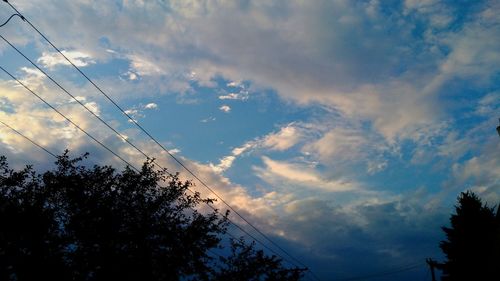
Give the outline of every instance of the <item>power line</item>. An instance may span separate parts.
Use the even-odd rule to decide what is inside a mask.
[[[29,24],[43,39],[47,42],[67,61],[82,75],[103,95],[118,109],[137,127],[151,139],[175,161],[206,188],[211,192],[239,217],[258,233],[273,245],[303,267],[308,268],[308,271],[317,279],[319,279],[306,265],[293,256],[287,251],[278,245],[265,234],[256,227],[221,197],[207,184],[202,180],[181,161],[167,149],[158,141],[145,129],[135,120],[133,118],[96,84],[58,48],[40,31],[27,19],[7,0],[2,0],[5,2],[18,14],[22,16],[23,20]]]
[[[0,24],[0,27],[2,27],[6,25],[13,17],[17,16],[21,18],[21,19],[25,19],[19,14],[15,14],[11,15],[3,24]]]
[[[386,271],[370,274],[354,277],[339,279],[334,279],[334,281],[352,281],[363,280],[381,277],[387,276],[403,272],[412,270],[421,266],[422,266],[422,263],[418,262],[420,263],[411,264],[403,267],[401,267]]]
[[[1,125],[2,124],[13,131],[17,134],[24,138],[30,142],[34,145],[41,149],[52,156],[56,158],[58,157],[53,153],[44,147],[40,145],[30,138],[20,132],[6,123],[0,120]]]
[[[159,164],[152,158],[150,157],[128,139],[110,125],[103,119],[89,108],[73,95],[68,91],[59,83],[56,81],[35,63],[30,59],[21,51],[12,44],[12,43],[0,34],[0,38],[4,40],[8,44],[35,67],[45,76],[61,89],[64,92],[95,117],[102,123],[116,134],[120,138],[139,152],[148,159],[152,161],[152,163],[156,165],[163,170],[166,170],[166,168]],[[294,266],[298,266],[295,264],[290,262],[275,251],[266,245],[237,224],[232,221],[229,221],[243,232],[256,241],[261,244],[268,250],[280,257]],[[195,192],[189,189],[188,190],[194,194]],[[216,209],[212,206],[208,205],[214,210]],[[166,172],[172,176],[173,174]]]
[[[58,157],[56,154],[50,151],[46,148],[39,144],[35,141],[6,123],[0,120],[0,123],[8,128],[25,139],[27,140],[34,145],[47,153],[57,159]],[[221,258],[223,258],[224,257],[216,253],[210,249],[208,249],[209,252]],[[234,239],[238,239],[239,238],[229,232],[225,232]],[[228,219],[229,222],[238,227],[240,227],[239,226]],[[130,166],[137,171],[139,170],[133,166]],[[194,193],[195,192],[189,189],[186,189],[192,193]],[[217,209],[213,208],[214,212],[215,211]],[[242,229],[240,230],[244,231],[246,230]],[[211,207],[213,206],[209,205],[207,205]]]
[[[139,172],[140,170],[119,155],[94,137],[89,133],[82,128],[73,121],[67,117],[53,106],[23,83],[0,65],[0,69],[10,76],[14,80],[23,87],[40,100],[46,105],[56,112],[65,119],[96,142],[136,171]],[[260,244],[265,248],[278,256],[292,265],[297,267],[297,265],[282,256],[243,228],[228,218],[227,219],[230,223],[234,225],[244,233]],[[207,203],[205,204],[216,212],[221,215],[215,207]],[[186,189],[195,195],[196,192],[188,188]],[[227,233],[233,238],[238,239],[233,234]],[[31,140],[30,141],[34,144],[39,147],[46,150]],[[171,176],[174,175],[163,169],[165,171]],[[20,132],[17,133],[25,137]]]
[[[45,76],[50,80],[57,86],[66,94],[72,98],[76,102],[97,119],[116,134],[120,138],[135,149],[144,156],[148,159],[152,159],[145,153],[139,148],[114,128],[107,122],[98,115],[86,105],[79,100],[78,98],[73,95],[60,84],[56,81],[35,63],[16,47],[8,40],[0,34],[0,38],[16,51],[19,54],[23,57],[29,62]],[[154,164],[155,164],[162,169],[166,169],[158,164],[153,160]]]
[[[57,159],[59,159],[60,158],[46,148],[39,144],[35,141],[14,128],[6,123],[0,120],[1,125],[2,124],[30,142],[34,145],[41,149],[52,156]],[[218,256],[219,258],[223,258],[224,257],[214,252],[212,249],[208,249],[207,251],[212,254]],[[133,166],[130,166],[133,168],[139,172],[139,170]]]
[[[1,125],[2,124],[30,142],[31,143],[44,151],[55,158],[57,159],[59,158],[55,154],[22,133],[6,123],[0,120]],[[269,250],[275,253],[274,250],[269,248],[264,244],[238,225],[233,222],[227,217],[228,222],[229,222],[237,227],[242,231],[252,238],[257,242],[261,244]],[[136,171],[140,173],[139,169],[127,162],[124,162]],[[208,249],[208,253],[209,252],[221,258],[225,258],[224,257],[216,253],[210,249]],[[237,240],[239,238],[234,235],[228,231],[224,232],[233,238]],[[211,204],[206,203],[209,207],[213,209],[217,214],[221,214]],[[186,189],[194,194],[195,192],[188,188]],[[0,69],[5,70],[0,65]],[[170,176],[174,176],[172,174],[168,173]],[[79,129],[84,132],[80,127]],[[101,143],[98,144],[102,145]],[[194,210],[193,208],[190,209]]]
[[[49,107],[57,113],[67,121],[84,133],[90,138],[96,142],[108,151],[131,167],[138,171],[140,171],[132,165],[126,160],[116,153],[103,143],[102,142],[98,140],[84,129],[67,117],[57,109],[28,87],[22,82],[1,66],[0,65],[0,69],[3,71],[19,84],[27,90],[41,101],[47,106]]]

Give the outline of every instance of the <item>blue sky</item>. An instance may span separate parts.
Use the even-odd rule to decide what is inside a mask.
[[[423,262],[426,257],[442,258],[438,245],[443,236],[439,226],[446,224],[457,194],[470,188],[492,205],[500,201],[500,139],[495,131],[500,115],[500,5],[498,1],[375,1],[284,1],[207,0],[39,1],[11,0],[15,5],[84,71],[150,132],[258,227],[311,267],[325,281],[381,272],[421,261],[422,266],[414,270],[376,280],[421,280],[429,277]],[[129,122],[26,24],[15,17],[0,33],[35,61],[83,102],[144,150],[173,171],[182,170]],[[87,151],[91,152],[90,162],[123,165],[5,76],[0,74],[0,119],[57,153],[69,147],[74,155]],[[133,163],[141,163],[144,159],[99,123],[4,43],[0,42],[0,64],[18,77],[82,126]],[[33,162],[41,170],[52,167],[51,158],[4,127],[0,127],[0,150],[15,166]],[[6,20],[12,12],[4,2],[0,10],[0,22]],[[197,187],[206,197],[211,194]]]

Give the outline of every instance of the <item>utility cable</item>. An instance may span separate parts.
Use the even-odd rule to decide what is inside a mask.
[[[5,2],[26,22],[43,38],[62,56],[81,74],[102,94],[116,107],[133,123],[159,146],[175,161],[197,180],[218,198],[239,217],[272,244],[303,267],[308,268],[308,267],[285,250],[268,237],[267,235],[262,232],[244,217],[230,205],[210,187],[203,181],[182,162],[176,157],[157,140],[122,108],[108,95],[97,85],[77,66],[39,30],[27,19],[7,0],[2,0]],[[312,271],[311,274],[315,275]]]
[[[303,267],[308,268],[306,265],[297,259],[277,244],[256,227],[237,211],[220,196],[207,184],[202,180],[181,161],[167,149],[158,141],[144,128],[134,119],[95,83],[58,48],[40,31],[13,6],[8,0],[2,0],[5,2],[17,13],[21,15],[25,22],[26,22],[47,42],[66,60],[83,76],[102,94],[118,109],[137,127],[150,138],[176,162],[218,198],[223,203],[239,217],[258,233],[273,245]],[[314,274],[312,271],[308,270],[313,276]],[[316,275],[315,279],[319,279]]]
[[[35,141],[6,123],[0,120],[0,123],[8,128],[25,139],[27,140],[34,145],[47,153],[57,159],[58,157],[56,154],[50,151],[46,148],[39,144]],[[220,255],[209,249],[208,251],[213,254],[221,258],[223,258],[224,257]],[[238,239],[239,238],[229,232],[225,232],[234,239]],[[132,166],[130,167],[134,169],[134,170],[139,171],[136,167]],[[192,193],[194,193],[195,192],[189,189],[186,189]],[[230,222],[234,225],[239,226],[237,225],[228,220]],[[214,212],[215,211],[217,209],[213,208]],[[245,231],[244,229],[240,229],[240,230]],[[213,206],[209,205],[207,205],[211,207]]]
[[[8,40],[0,34],[0,38],[11,47],[19,54],[23,57],[29,62],[45,76],[51,81],[66,94],[70,97],[92,115],[108,128],[114,132],[117,136],[131,146],[141,154],[149,160],[152,160],[154,164],[155,164],[162,169],[166,169],[157,163],[144,152],[133,143],[126,137],[119,132],[97,114],[80,100],[63,87],[61,84],[56,81],[46,72],[35,63],[16,47]]]
[[[84,133],[90,138],[96,142],[116,157],[124,162],[131,167],[134,167],[130,163],[112,150],[103,143],[94,137],[84,129],[67,117],[61,112],[28,87],[22,82],[1,66],[0,65],[0,69],[8,75],[19,84],[27,90],[41,101],[47,106],[49,107],[74,126],[78,129]],[[136,171],[140,171],[137,168]]]
[[[108,123],[84,104],[67,90],[59,83],[56,81],[35,63],[30,59],[21,51],[11,43],[11,42],[1,35],[0,34],[0,38],[2,39],[22,56],[57,86],[65,93],[78,103],[81,106],[90,113],[102,123],[111,130],[121,139],[131,146],[158,167],[163,170],[168,170],[161,165],[157,163],[155,159],[149,156],[134,144],[127,138],[125,137]],[[269,250],[284,260],[287,260],[280,255],[275,251],[270,248],[241,227],[232,221],[230,222],[237,227],[243,232],[265,247],[268,251]],[[298,266],[295,263],[290,263],[294,266]],[[195,192],[189,189],[187,189],[194,194]],[[171,176],[174,175],[168,172],[166,172]],[[214,206],[208,205],[212,207]],[[305,265],[301,265],[305,267]]]
[[[0,25],[0,27],[2,27],[6,25],[13,17],[17,16],[24,20],[24,17],[21,15],[17,13],[12,15],[4,22],[4,23]]]
[[[403,272],[412,270],[421,266],[422,266],[422,263],[416,263],[404,267],[376,273],[364,275],[363,276],[353,277],[341,279],[334,279],[334,281],[352,281],[363,280],[381,277],[387,276]]]
[[[13,131],[14,132],[27,140],[50,155],[57,159],[58,159],[58,156],[57,156],[46,148],[39,144],[35,141],[14,128],[6,123],[0,120],[1,125],[2,124]],[[212,254],[217,256],[220,258],[224,258],[224,257],[218,254],[211,249],[208,249],[207,251]],[[135,167],[131,166],[133,168],[137,170]]]
[[[1,125],[2,124],[13,131],[17,134],[24,138],[30,142],[34,145],[41,149],[52,156],[56,158],[58,157],[53,153],[44,147],[40,145],[30,138],[23,134],[19,131],[12,127],[6,123],[0,120]]]
[[[94,137],[62,113],[40,96],[37,94],[18,79],[5,69],[1,65],[0,68],[3,71],[19,84],[40,100],[46,105],[56,112],[66,120],[76,127],[78,129],[84,133],[89,137],[107,150],[122,161],[127,165],[134,169],[135,171],[139,172],[140,170],[120,156],[108,147]],[[240,226],[228,218],[226,219],[244,233],[260,244],[265,248],[278,256],[292,265],[297,266],[296,265],[280,255],[274,250],[270,248],[265,244],[257,238]],[[215,207],[207,203],[207,206],[221,215]],[[186,189],[195,195],[196,192],[188,188]],[[233,234],[227,233],[235,239],[238,239]],[[174,176],[164,168],[163,170],[166,171],[170,176]],[[38,144],[34,143],[36,146],[40,146]],[[151,158],[146,155],[148,159],[152,159]]]
[[[59,157],[58,156],[33,140],[11,126],[4,122],[0,120],[0,123],[10,129],[14,132],[27,140],[31,143],[44,151],[50,155],[57,159]],[[255,240],[259,243],[261,244],[263,243],[259,241],[254,237],[243,229],[238,225],[228,219],[228,221],[237,227]],[[136,171],[140,173],[139,169],[127,162],[124,162],[128,165]],[[224,257],[216,253],[210,249],[208,249],[209,252],[219,257],[220,258],[224,258]],[[226,233],[234,239],[238,240],[238,237],[227,231]],[[220,213],[216,211],[218,210],[209,204],[206,205],[210,207],[219,214],[221,214]],[[196,193],[195,192],[188,188],[186,189],[192,193]],[[5,70],[0,65],[0,69]],[[268,248],[267,247],[268,250],[273,251],[272,249]],[[169,173],[170,177],[171,176],[173,175]],[[101,143],[98,144],[102,145]],[[266,246],[265,244],[262,245]]]

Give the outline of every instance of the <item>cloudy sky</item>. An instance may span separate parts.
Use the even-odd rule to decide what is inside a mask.
[[[446,224],[458,194],[469,188],[493,205],[500,201],[500,139],[495,131],[500,113],[500,1],[376,0],[355,1],[297,0],[118,0],[102,1],[80,0],[10,0],[15,6],[98,85],[166,147],[266,234],[310,267],[322,280],[337,280],[389,271],[420,263],[415,269],[373,280],[430,280],[424,262],[425,257],[442,258],[438,245],[444,237],[439,227]],[[48,73],[96,114],[108,122],[124,136],[172,171],[182,171],[167,155],[128,120],[25,23],[14,17],[0,33]],[[58,154],[68,147],[74,156],[89,150],[91,163],[124,165],[14,82],[0,71],[0,119]],[[132,163],[139,164],[146,159],[93,117],[4,42],[0,39],[0,64],[73,120]],[[40,170],[53,167],[51,157],[0,124],[0,150],[16,168],[31,162]],[[0,2],[0,23],[13,13],[7,4]],[[212,196],[199,184],[195,188],[207,196]]]

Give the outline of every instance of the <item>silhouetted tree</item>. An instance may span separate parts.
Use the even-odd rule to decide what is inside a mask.
[[[494,209],[482,203],[481,199],[471,192],[462,192],[458,199],[458,204],[455,208],[456,213],[451,216],[450,220],[451,226],[442,228],[446,234],[447,240],[441,242],[440,246],[446,256],[447,260],[442,266],[443,274],[442,281],[469,280],[500,280],[500,215],[497,210],[496,216]]]
[[[240,239],[240,240],[231,239],[231,254],[228,258],[221,257],[222,262],[219,268],[214,275],[214,279],[222,281],[245,280],[253,281],[266,280],[272,281],[277,280],[299,280],[304,270],[299,268],[291,269],[284,268],[281,264],[282,260],[274,256],[266,256],[262,250],[254,250],[254,243],[247,245],[244,240]]]
[[[188,194],[187,190],[192,183],[182,181],[175,175],[155,170],[150,162],[144,164],[139,173],[127,167],[121,173],[109,166],[96,166],[89,168],[80,165],[82,158],[70,159],[67,152],[58,158],[55,170],[37,174],[30,166],[18,172],[10,169],[5,158],[0,156],[0,280],[211,280],[223,273],[216,272],[221,265],[214,266],[214,258],[209,255],[208,250],[220,247],[221,237],[226,233],[227,213],[222,216],[216,211],[202,214],[195,209],[201,203],[213,203],[212,199],[202,199],[199,194]],[[267,280],[298,280],[300,276],[295,274],[296,270],[283,267],[275,258],[269,258],[261,253],[258,262],[261,271],[270,276],[283,276],[284,278]],[[285,279],[287,272],[292,272],[295,279]],[[253,245],[247,246],[239,245],[253,251]],[[230,256],[227,261],[235,259]]]

